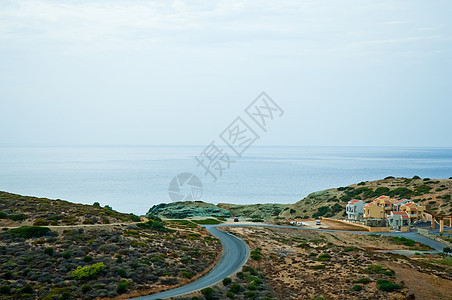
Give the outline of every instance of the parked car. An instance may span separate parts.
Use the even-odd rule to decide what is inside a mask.
[[[321,224],[320,220],[317,220],[316,223],[316,225],[321,225]]]
[[[239,218],[237,217],[235,217],[234,220],[234,222],[239,222]]]

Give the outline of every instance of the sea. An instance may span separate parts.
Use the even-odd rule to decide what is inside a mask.
[[[388,176],[404,177],[452,178],[452,148],[354,147],[288,147],[260,146],[250,147],[240,157],[226,147],[208,150],[206,146],[82,146],[27,147],[1,146],[0,151],[0,190],[23,195],[67,200],[72,202],[90,204],[98,201],[102,206],[107,205],[118,211],[143,215],[154,205],[178,200],[174,192],[186,200],[198,200],[214,203],[252,204],[259,203],[294,203],[315,191],[384,178]]]

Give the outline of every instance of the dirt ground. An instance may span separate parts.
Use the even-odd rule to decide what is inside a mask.
[[[376,235],[362,235],[354,233],[344,233],[340,232],[332,233],[306,230],[254,227],[231,227],[226,229],[243,238],[250,246],[250,251],[259,251],[263,256],[259,259],[250,258],[250,263],[265,275],[265,281],[269,283],[280,299],[311,299],[317,297],[329,299],[452,299],[452,268],[446,268],[428,265],[399,255],[374,252],[373,250],[405,250],[408,246],[394,244],[389,237]],[[401,287],[391,292],[383,291],[378,287],[377,280],[386,280],[397,284]],[[358,283],[360,278],[367,278],[371,281],[366,284]],[[383,271],[374,271],[381,267]],[[361,290],[355,290],[357,284]],[[434,290],[429,298],[429,291]]]

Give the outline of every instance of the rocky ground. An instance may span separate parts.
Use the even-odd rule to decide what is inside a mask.
[[[263,282],[268,285],[271,296],[280,299],[444,299],[452,299],[450,292],[452,288],[452,267],[447,263],[441,262],[433,263],[432,260],[442,260],[439,256],[418,255],[411,258],[393,254],[383,254],[373,250],[398,250],[416,248],[421,253],[424,246],[420,244],[409,245],[389,237],[375,235],[367,236],[351,233],[332,233],[274,228],[247,228],[229,227],[231,232],[240,236],[249,244],[252,251],[249,263],[262,277]],[[433,287],[434,291],[428,292]]]

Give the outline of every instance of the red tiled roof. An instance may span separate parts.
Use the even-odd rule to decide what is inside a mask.
[[[349,204],[353,204],[358,202],[361,200],[353,200],[349,201]]]
[[[408,219],[409,217],[407,213],[405,212],[392,212],[393,215],[398,215],[402,216],[402,219]]]
[[[401,200],[400,200],[394,203],[397,204],[406,200],[408,199],[403,199]]]
[[[376,203],[372,202],[367,204],[363,207],[369,207],[367,206],[376,205],[374,204]]]

